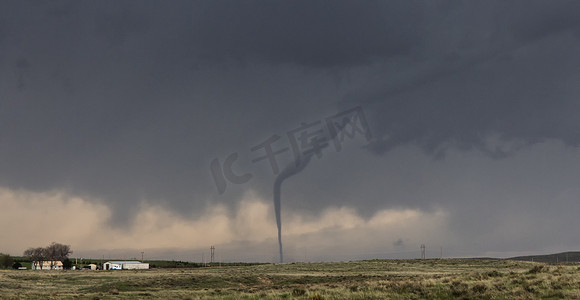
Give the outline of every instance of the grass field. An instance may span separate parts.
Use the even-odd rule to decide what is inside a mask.
[[[227,299],[282,298],[315,299],[442,299],[455,298],[478,299],[562,299],[580,299],[580,264],[554,264],[501,260],[452,259],[429,260],[386,260],[328,263],[308,263],[274,264],[178,269],[157,269],[137,271],[62,271],[0,270],[0,299],[20,298],[33,299],[60,298],[101,299],[133,298],[200,299],[223,298]]]

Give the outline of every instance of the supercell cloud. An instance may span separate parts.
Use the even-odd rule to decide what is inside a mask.
[[[331,144],[322,148],[303,171],[283,182],[284,260],[339,260],[344,259],[418,257],[420,243],[438,255],[440,246],[448,256],[510,255],[579,249],[577,222],[580,169],[580,55],[580,4],[576,1],[488,1],[484,2],[416,1],[169,1],[53,1],[49,2],[3,1],[0,5],[0,197],[2,228],[3,251],[18,255],[27,248],[54,241],[71,244],[75,254],[98,257],[109,255],[132,257],[144,250],[161,258],[198,259],[213,244],[223,260],[278,261],[277,229],[271,190],[278,176],[260,145],[276,136],[272,150],[286,149],[274,157],[281,168],[294,159],[290,133],[307,124],[325,131],[326,118],[360,106],[373,139],[360,132],[344,140],[339,151]],[[216,159],[222,165],[232,153],[238,154],[230,167],[234,175],[252,174],[234,183],[224,176],[225,188],[220,192],[210,165]],[[27,226],[16,225],[27,218]]]

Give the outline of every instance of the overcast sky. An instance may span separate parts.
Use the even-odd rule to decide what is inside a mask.
[[[330,138],[333,124],[347,124],[335,139],[321,146],[303,171],[282,182],[282,230],[287,261],[420,257],[420,244],[426,244],[428,256],[473,256],[503,257],[580,249],[579,212],[580,146],[580,1],[109,1],[1,1],[0,6],[0,250],[18,256],[28,247],[47,245],[53,241],[72,245],[74,256],[132,258],[144,251],[150,258],[201,260],[214,244],[218,260],[277,261],[278,247],[272,192],[277,173],[294,160],[295,145],[303,152],[312,144],[292,144],[304,133],[310,143],[315,132]],[[266,157],[267,142],[276,155]]]

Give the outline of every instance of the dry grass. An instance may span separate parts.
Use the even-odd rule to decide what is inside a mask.
[[[143,271],[0,271],[0,299],[21,298],[32,299],[63,298],[100,299],[137,298],[206,299],[217,298],[229,299],[286,298],[311,299],[445,299],[454,298],[479,299],[580,298],[580,264],[551,264],[509,261],[458,259],[439,260],[409,260],[367,261],[336,263],[313,263],[275,264],[233,267],[219,267],[188,269],[159,269]]]

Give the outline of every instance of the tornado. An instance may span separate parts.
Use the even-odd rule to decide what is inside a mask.
[[[274,206],[278,233],[279,253],[280,263],[283,263],[283,251],[281,229],[281,185],[286,179],[303,171],[304,169],[309,163],[312,157],[317,152],[310,152],[308,153],[302,153],[295,162],[291,163],[285,167],[277,177],[276,177],[273,190],[274,198]],[[347,124],[353,123],[353,116],[344,120],[341,127],[340,127],[335,131],[330,132],[328,141],[333,140],[337,137],[337,135],[343,131]],[[329,143],[325,143],[319,144],[317,150],[320,151],[329,146]]]
[[[284,181],[288,178],[299,173],[309,164],[312,154],[300,156],[298,160],[289,164],[289,165],[282,170],[280,174],[276,177],[273,190],[274,196],[274,203],[275,213],[277,225],[278,234],[279,252],[280,263],[283,263],[283,251],[281,231],[281,186]]]

